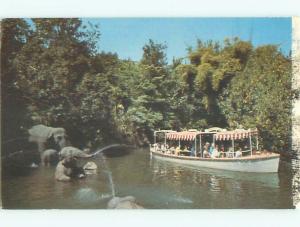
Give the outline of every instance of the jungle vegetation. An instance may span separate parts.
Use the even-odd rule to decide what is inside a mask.
[[[197,47],[187,49],[186,55],[168,64],[166,57],[167,45],[162,43],[157,43],[151,39],[144,45],[142,58],[138,61],[119,59],[117,53],[98,52],[96,44],[101,36],[98,26],[86,25],[79,19],[32,19],[32,24],[22,19],[3,19],[1,25],[2,32],[1,49],[2,142],[21,136],[27,129],[36,124],[43,124],[55,127],[65,127],[74,145],[91,144],[105,144],[114,141],[119,141],[141,146],[146,145],[152,138],[153,131],[159,129],[168,129],[179,130],[192,128],[203,129],[214,126],[232,129],[242,127],[246,129],[255,127],[259,130],[263,148],[281,151],[289,150],[291,134],[291,114],[292,100],[298,95],[292,88],[292,75],[291,58],[282,54],[278,46],[270,45],[255,47],[248,41],[243,41],[238,38],[226,39],[222,42],[197,40]]]

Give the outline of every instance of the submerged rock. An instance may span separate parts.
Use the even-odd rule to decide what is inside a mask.
[[[87,162],[83,167],[84,170],[96,170],[98,168],[96,164],[93,162]]]
[[[89,175],[98,173],[97,172],[97,168],[98,169],[97,165],[93,162],[87,162],[83,167],[83,169],[85,173],[85,174]]]
[[[143,207],[137,204],[136,201],[135,197],[131,196],[128,196],[124,197],[115,197],[111,199],[108,203],[107,208],[110,209],[143,209]]]

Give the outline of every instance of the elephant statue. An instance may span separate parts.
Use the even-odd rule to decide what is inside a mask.
[[[58,151],[53,149],[48,149],[43,152],[42,151],[41,157],[41,161],[42,165],[48,165],[52,163],[57,161],[58,159]]]
[[[97,150],[96,152],[90,154],[86,153],[90,151],[91,150],[87,148],[83,150],[81,150],[77,148],[71,146],[67,146],[62,149],[59,153],[60,159],[71,156],[73,157],[84,159],[96,157],[98,154],[102,153],[106,155],[110,154],[111,153],[117,153],[124,154],[124,149],[117,149],[117,152],[113,150],[116,148],[123,148],[127,146],[125,145],[116,144],[112,144],[110,145],[109,145]]]
[[[108,202],[107,207],[109,209],[143,209],[143,207],[137,204],[136,201],[135,197],[131,196],[127,196],[125,197],[114,197]]]
[[[44,150],[48,149],[51,149],[60,150],[65,147],[69,145],[69,143],[67,139],[66,132],[64,128],[56,128],[50,127],[40,124],[41,125],[36,125],[31,128],[28,130],[29,136],[29,142],[33,142],[37,144],[41,159],[42,159],[42,155]]]
[[[66,157],[58,163],[56,168],[55,175],[55,179],[58,181],[71,181],[72,178],[84,178],[85,176],[85,174],[83,168],[79,168],[77,165],[77,161],[76,158],[72,157]]]
[[[62,159],[66,158],[67,157],[73,157],[77,159],[82,158],[90,158],[94,156],[94,154],[88,154],[84,151],[77,148],[70,146],[69,146],[62,148],[62,149],[59,153],[59,158]]]

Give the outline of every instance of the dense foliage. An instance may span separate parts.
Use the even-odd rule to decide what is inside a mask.
[[[115,54],[97,52],[96,44],[100,36],[97,26],[86,25],[79,19],[34,19],[30,22],[20,19],[4,19],[2,23],[1,77],[2,85],[2,133],[4,141],[20,136],[22,130],[39,123],[47,125],[65,127],[73,143],[79,146],[87,143],[102,144],[114,141],[129,142],[138,145],[145,145],[152,140],[153,129],[179,129],[193,128],[202,129],[213,126],[232,128],[242,127],[247,128],[257,128],[260,132],[264,148],[280,150],[288,148],[291,129],[291,103],[296,94],[291,87],[291,60],[280,52],[277,47],[268,45],[255,48],[249,42],[236,39],[227,39],[222,43],[210,41],[205,43],[199,40],[196,48],[190,48],[187,52],[188,64],[179,59],[174,59],[172,64],[167,64],[166,53],[167,46],[150,40],[143,46],[143,55],[140,61],[122,60]]]

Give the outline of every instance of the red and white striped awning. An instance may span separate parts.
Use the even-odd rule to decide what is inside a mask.
[[[242,139],[249,138],[250,134],[251,136],[255,136],[259,133],[258,132],[255,128],[255,130],[239,130],[231,131],[217,132],[214,136],[216,141],[217,140],[238,140]]]
[[[196,136],[201,132],[196,131],[190,132],[192,131],[183,131],[181,132],[171,132],[166,134],[166,138],[170,140],[181,140],[190,141],[195,140]]]

